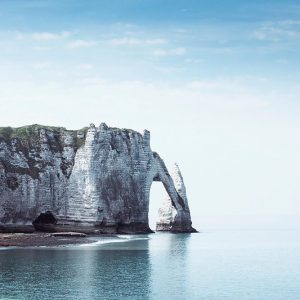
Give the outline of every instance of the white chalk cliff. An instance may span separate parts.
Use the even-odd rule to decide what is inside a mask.
[[[164,208],[160,210],[160,218],[157,224],[157,230],[164,230],[176,232],[193,232],[190,214],[183,179],[177,166],[171,177],[162,159],[157,153],[152,151],[150,145],[150,132],[145,130],[143,134],[127,129],[110,128],[103,122],[98,128],[92,124],[88,127],[77,131],[67,130],[63,128],[35,125],[16,128],[0,128],[0,231],[22,231],[32,227],[32,222],[36,229],[50,231],[73,230],[85,232],[122,233],[142,233],[151,231],[148,224],[149,198],[152,181],[161,181],[169,195]]]

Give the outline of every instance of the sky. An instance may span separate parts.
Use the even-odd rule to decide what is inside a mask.
[[[259,216],[300,216],[300,164],[299,119],[300,107],[300,5],[298,1],[258,0],[251,1],[155,0],[50,0],[0,0],[0,126],[19,126],[36,123],[77,129],[92,123],[98,125],[103,121],[109,125],[141,131],[146,128],[151,131],[151,148],[160,153],[170,168],[174,162],[178,162],[184,177],[194,224],[210,216]],[[154,182],[151,194],[151,213],[155,212],[164,196],[162,185]]]

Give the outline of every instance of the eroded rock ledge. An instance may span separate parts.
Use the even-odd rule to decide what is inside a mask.
[[[66,130],[65,128],[34,125],[17,128],[0,128],[0,231],[11,232],[33,231],[33,224],[36,230],[51,231],[72,231],[88,233],[96,232],[101,233],[140,233],[151,232],[148,223],[149,199],[151,185],[153,181],[161,181],[169,196],[164,206],[160,211],[160,219],[157,224],[157,230],[176,232],[193,232],[188,204],[182,177],[178,167],[171,177],[163,161],[157,153],[152,151],[150,145],[150,132],[146,130],[141,134],[133,130],[112,128],[103,123],[97,128],[92,123],[89,127],[76,131]]]

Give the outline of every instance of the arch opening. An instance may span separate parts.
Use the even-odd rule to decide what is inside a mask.
[[[162,182],[158,180],[153,180],[150,190],[149,205],[148,217],[149,221],[149,226],[154,232],[156,229],[156,224],[159,219],[159,209],[160,209],[162,205],[164,200],[168,197],[168,194]]]

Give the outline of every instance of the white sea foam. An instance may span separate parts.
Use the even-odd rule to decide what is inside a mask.
[[[91,243],[85,244],[81,244],[77,246],[84,247],[97,246],[107,244],[117,243],[121,243],[133,241],[140,240],[146,240],[150,238],[146,237],[139,237],[131,235],[129,236],[118,235],[116,238],[102,238],[99,240]]]

